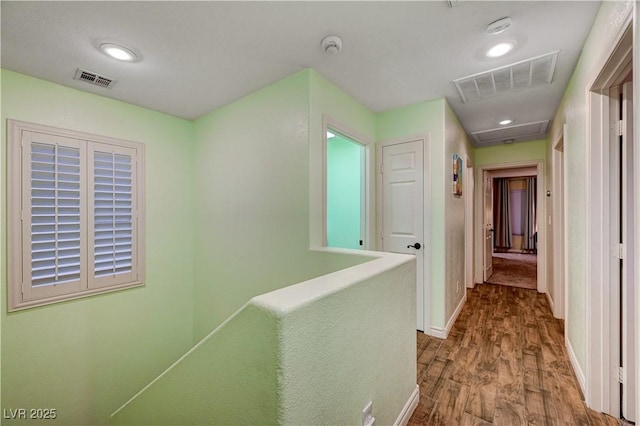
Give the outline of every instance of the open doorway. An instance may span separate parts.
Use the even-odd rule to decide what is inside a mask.
[[[546,292],[545,272],[545,253],[544,200],[543,196],[544,178],[542,161],[536,160],[530,162],[497,164],[479,166],[478,173],[484,184],[475,191],[478,202],[476,218],[476,266],[475,281],[534,289],[542,293]]]
[[[326,226],[327,246],[337,248],[361,249],[364,244],[365,218],[364,214],[366,210],[365,203],[365,154],[364,146],[330,128],[327,132],[327,215]]]
[[[537,184],[536,169],[532,168],[529,175],[522,176],[525,170],[520,170],[517,176],[495,177],[501,175],[514,173],[507,171],[496,171],[492,180],[493,202],[493,223],[494,235],[492,251],[492,273],[484,280],[489,283],[529,289],[537,289],[537,212],[536,203]]]
[[[372,208],[371,162],[373,157],[371,153],[372,142],[365,137],[324,115],[323,120],[323,164],[323,246],[334,248],[357,249],[371,250],[376,244],[371,240]]]
[[[483,282],[530,289],[538,289],[538,188],[538,167],[530,166],[503,169],[485,170],[483,190],[484,216],[484,259]]]

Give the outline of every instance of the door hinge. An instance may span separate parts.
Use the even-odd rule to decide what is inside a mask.
[[[622,136],[624,131],[624,120],[619,120],[617,124],[618,124],[617,129],[617,134],[618,136]]]
[[[384,166],[382,163],[380,166],[380,173],[383,174],[384,174]]]
[[[613,251],[614,251],[613,256],[614,258],[622,260],[623,258],[624,260],[624,244],[622,243],[617,243],[619,244],[614,244]]]
[[[618,383],[624,384],[624,368],[622,367],[618,367],[615,369],[613,374]]]

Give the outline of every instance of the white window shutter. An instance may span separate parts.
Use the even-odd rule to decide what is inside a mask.
[[[92,218],[89,225],[92,230],[93,246],[90,250],[90,262],[92,269],[89,287],[98,287],[128,282],[135,278],[134,273],[136,258],[136,251],[135,178],[135,150],[95,143],[90,148],[90,159],[93,163],[93,177],[90,181],[90,206]]]
[[[85,231],[82,221],[84,206],[82,202],[84,165],[83,160],[84,152],[81,141],[33,132],[25,132],[23,139],[24,182],[23,209],[24,220],[23,230],[25,262],[23,264],[23,291],[27,297],[47,297],[77,291],[83,287],[84,259],[83,250]]]

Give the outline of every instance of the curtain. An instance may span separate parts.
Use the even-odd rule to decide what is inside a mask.
[[[497,186],[496,197],[497,195],[496,208],[494,212],[495,246],[502,248],[512,248],[510,221],[509,192],[509,179],[504,179],[500,178],[496,180]]]
[[[524,230],[524,238],[523,245],[526,250],[537,250],[537,228],[536,205],[537,181],[537,177],[529,177],[527,180],[527,187],[525,201],[525,207],[524,222],[523,226]]]

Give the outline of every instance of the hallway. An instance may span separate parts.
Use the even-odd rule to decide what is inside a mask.
[[[487,283],[496,284],[535,290],[537,287],[537,254],[493,252],[492,264],[493,274],[487,279]]]
[[[617,420],[586,408],[576,379],[564,346],[563,323],[553,317],[544,294],[530,290],[491,284],[480,284],[467,292],[467,301],[447,339],[443,340],[417,333],[418,381],[420,388],[420,401],[410,421],[409,425],[523,425],[527,424],[568,425],[618,425]]]

